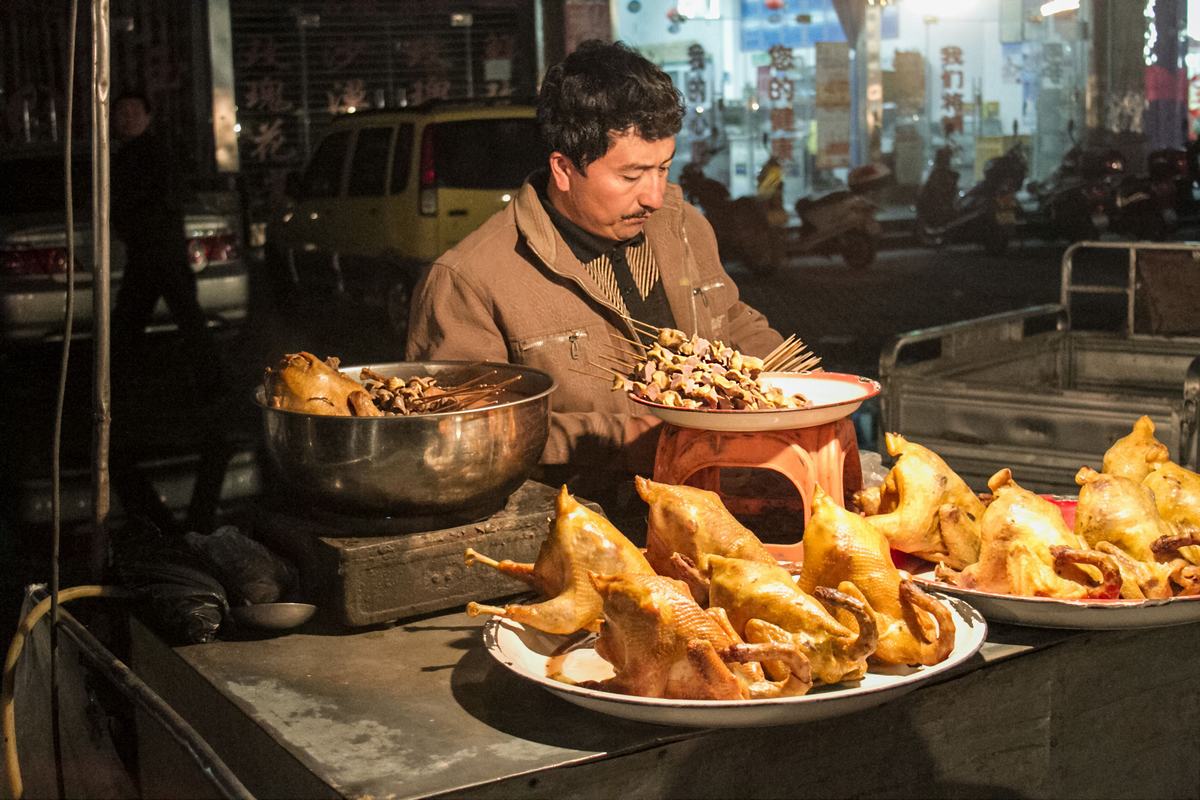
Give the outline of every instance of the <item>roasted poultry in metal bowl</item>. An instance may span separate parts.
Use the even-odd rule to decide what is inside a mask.
[[[528,478],[542,454],[549,431],[549,399],[555,381],[543,371],[513,364],[480,362],[411,362],[341,367],[305,352],[286,356],[268,372],[256,395],[263,417],[265,446],[290,502],[357,517],[422,517],[443,528],[479,519],[497,511],[513,491]],[[402,388],[431,379],[439,386],[461,388],[451,409],[442,405],[448,392],[421,400],[405,399],[405,407],[430,408],[426,413],[401,414],[395,400]],[[357,381],[366,371],[366,384]]]

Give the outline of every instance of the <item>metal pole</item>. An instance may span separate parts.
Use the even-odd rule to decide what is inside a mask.
[[[306,21],[301,17],[298,21],[299,29],[299,38],[301,62],[301,71],[300,75],[302,104],[301,111],[302,144],[306,161],[311,154],[310,123],[308,100],[309,95],[306,32]]]
[[[471,35],[471,27],[469,24],[465,29],[466,61],[466,70],[467,98],[475,98],[473,67],[473,57]]]
[[[93,378],[93,511],[94,536],[99,540],[104,539],[110,508],[109,485],[109,458],[111,414],[110,357],[110,169],[109,114],[110,92],[110,0],[92,0],[92,158],[93,204],[92,210],[93,254],[92,282],[94,327]]]

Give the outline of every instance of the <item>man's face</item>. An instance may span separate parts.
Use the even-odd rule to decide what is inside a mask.
[[[567,217],[590,233],[612,240],[625,240],[640,232],[650,214],[661,207],[669,168],[675,152],[675,137],[650,142],[634,133],[612,134],[610,148],[603,157],[589,164],[584,175],[568,158],[557,152],[551,154],[551,182],[559,190],[554,203]]]
[[[113,123],[118,138],[125,140],[136,138],[145,132],[150,122],[150,116],[141,100],[137,98],[124,98],[116,104],[113,113]]]

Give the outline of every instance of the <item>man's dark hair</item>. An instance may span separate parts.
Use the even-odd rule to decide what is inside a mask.
[[[148,97],[143,91],[137,90],[130,90],[119,93],[112,102],[111,107],[115,108],[120,103],[125,100],[139,100],[147,114],[152,113],[153,109]]]
[[[603,157],[611,145],[610,132],[631,132],[651,142],[677,135],[682,125],[683,109],[681,96],[665,72],[621,42],[609,43],[589,39],[547,72],[537,99],[537,117],[546,144],[550,150],[564,153],[582,172],[591,163]]]

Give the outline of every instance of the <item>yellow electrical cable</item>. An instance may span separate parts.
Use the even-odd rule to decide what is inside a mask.
[[[50,609],[52,598],[48,597],[40,602],[23,617],[8,649],[4,666],[2,694],[5,769],[12,800],[22,800],[23,790],[15,734],[15,719],[14,690],[16,666],[26,638],[40,620]],[[60,590],[58,600],[60,604],[87,597],[103,597],[132,598],[134,593],[121,587],[94,585],[85,585]]]

